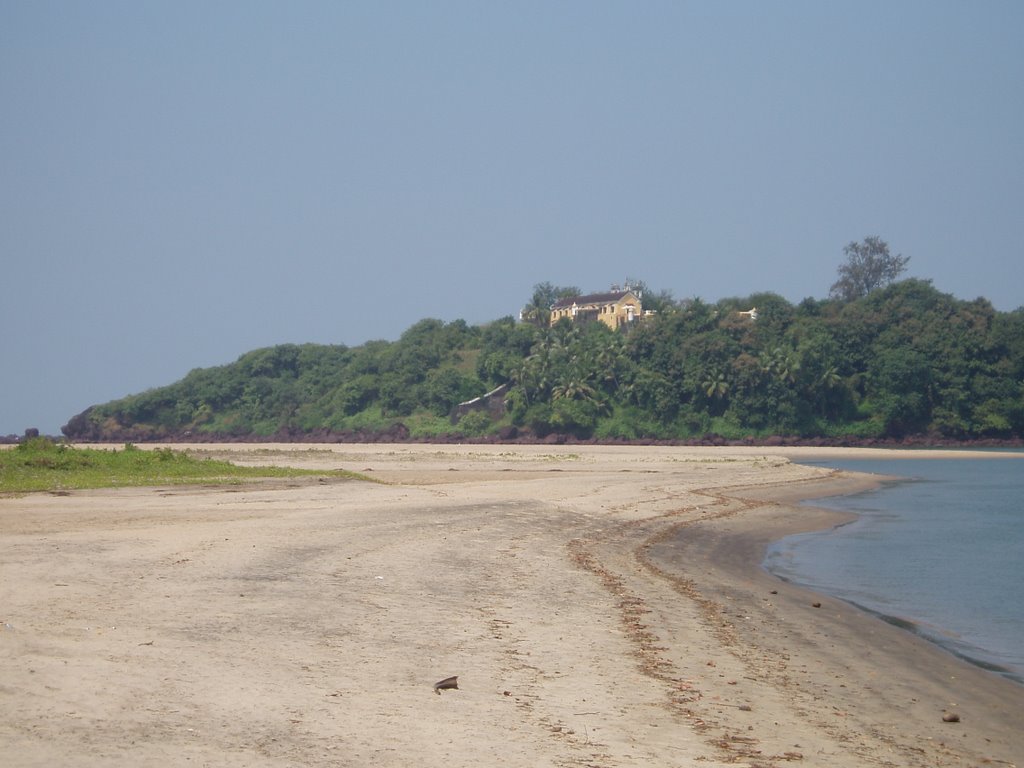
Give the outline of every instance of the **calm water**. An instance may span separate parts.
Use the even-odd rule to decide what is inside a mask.
[[[855,511],[859,520],[832,530],[789,537],[771,546],[764,565],[781,578],[834,595],[911,628],[959,655],[1024,683],[1024,459],[990,459],[978,460],[915,460],[822,462],[817,465],[907,478],[873,492],[814,501],[815,506]]]

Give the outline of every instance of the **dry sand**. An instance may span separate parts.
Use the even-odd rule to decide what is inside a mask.
[[[971,666],[903,631],[834,601],[774,580],[759,567],[764,545],[787,532],[832,525],[842,517],[789,502],[866,487],[873,479],[795,464],[789,459],[837,451],[555,446],[229,446],[200,449],[235,461],[361,471],[382,482],[300,480],[223,488],[155,488],[0,498],[0,746],[7,766],[783,766],[1012,766],[1024,756],[1024,688]],[[434,692],[433,683],[457,674],[459,689]]]

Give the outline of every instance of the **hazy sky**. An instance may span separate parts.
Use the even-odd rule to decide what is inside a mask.
[[[540,281],[599,291],[630,276],[683,297],[720,298],[773,290],[792,301],[827,295],[846,243],[877,234],[910,259],[909,273],[961,298],[988,297],[1000,311],[1024,305],[1024,2],[890,2],[437,2],[201,2],[0,0],[0,435],[35,427],[51,434],[87,406],[174,382],[194,368],[228,363],[251,349],[287,342],[346,343],[394,337],[425,316],[479,323],[517,312]]]

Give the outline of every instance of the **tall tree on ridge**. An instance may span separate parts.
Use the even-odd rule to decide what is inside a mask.
[[[851,301],[862,298],[870,293],[895,281],[905,270],[910,258],[899,255],[891,255],[888,244],[878,236],[868,236],[861,243],[851,242],[843,249],[848,260],[838,267],[839,279],[830,287],[830,297],[846,301]]]

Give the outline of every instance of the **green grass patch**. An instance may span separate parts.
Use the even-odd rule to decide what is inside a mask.
[[[128,443],[121,450],[111,449],[77,448],[43,438],[29,439],[10,450],[0,450],[0,493],[16,493],[179,484],[237,484],[257,479],[308,476],[328,476],[341,478],[364,479],[359,474],[343,471],[312,470],[272,466],[247,467],[216,460],[195,458],[187,452],[161,448],[143,451]]]
[[[419,412],[400,419],[410,431],[410,436],[414,439],[428,439],[453,433],[456,429],[447,417],[443,417],[427,412]]]

